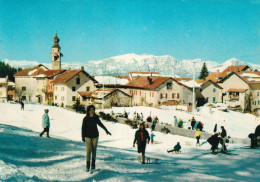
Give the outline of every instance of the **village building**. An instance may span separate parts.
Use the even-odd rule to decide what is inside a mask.
[[[53,80],[54,88],[54,104],[63,107],[63,106],[68,107],[72,106],[77,100],[78,96],[78,92],[86,91],[89,92],[96,90],[96,85],[98,82],[91,76],[86,72],[84,71],[83,66],[81,69],[77,70],[68,70],[59,75],[56,79]]]
[[[128,91],[129,93],[132,97],[132,105],[140,105],[151,106],[156,107],[160,105],[174,105],[183,104],[190,105],[192,102],[192,89],[184,84],[181,83],[171,77],[153,76],[138,76],[135,78],[127,84],[126,85],[127,89],[124,91]]]
[[[246,109],[250,108],[251,111],[255,111],[260,109],[260,72],[247,71],[243,71],[241,72],[233,72],[226,76],[226,77],[219,81],[219,85],[223,88],[222,93],[223,91],[223,103],[227,104],[231,107],[241,107],[242,111]]]
[[[222,87],[217,83],[216,83],[211,80],[206,80],[208,81],[205,81],[201,84],[199,90],[198,88],[196,94],[198,98],[198,106],[200,106],[206,103],[215,103],[222,102]]]
[[[57,76],[65,71],[61,69],[57,70],[49,70],[48,68],[41,64],[39,64],[39,65],[32,68],[26,68],[14,75],[15,76],[16,94],[17,100],[21,101],[21,100],[29,102],[41,103],[44,104],[49,104],[53,103],[53,81]]]
[[[81,104],[86,105],[95,105],[95,107],[101,109],[103,104],[104,109],[105,108],[110,108],[114,106],[121,107],[129,107],[131,103],[131,96],[128,94],[118,89],[104,88],[105,89],[101,88],[92,92],[90,91],[86,91],[78,92],[79,99]]]
[[[10,81],[8,78],[8,76],[4,77],[6,78],[0,78],[0,102],[10,101],[14,99],[15,95],[15,86],[14,82]]]

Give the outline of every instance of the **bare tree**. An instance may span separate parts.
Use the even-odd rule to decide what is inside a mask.
[[[18,101],[20,102],[22,98],[22,97],[24,94],[24,92],[21,88],[17,87],[15,89],[16,96],[18,97]]]

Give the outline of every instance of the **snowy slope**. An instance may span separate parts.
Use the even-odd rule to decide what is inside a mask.
[[[103,130],[99,129],[100,133],[100,137],[97,155],[97,167],[98,171],[91,174],[85,172],[85,145],[81,140],[81,125],[84,115],[75,113],[61,108],[47,106],[33,105],[25,104],[25,111],[20,111],[20,105],[16,104],[12,104],[0,103],[0,171],[0,180],[5,181],[260,181],[260,164],[256,162],[259,159],[260,153],[259,149],[252,150],[248,149],[244,149],[242,145],[229,145],[228,148],[232,153],[238,155],[226,156],[228,155],[216,156],[209,153],[210,146],[206,144],[200,147],[195,147],[195,139],[155,132],[155,140],[161,143],[147,146],[147,156],[155,156],[161,158],[161,164],[157,165],[142,165],[138,163],[136,159],[138,155],[135,148],[132,147],[133,137],[136,130],[131,129],[127,125],[110,123],[103,121],[104,125],[110,130],[113,136],[107,136]],[[39,137],[41,130],[41,117],[45,108],[50,110],[49,114],[51,122],[50,134],[53,138]],[[172,148],[178,140],[182,146],[182,154],[168,154],[166,150]],[[191,146],[184,145],[186,142],[190,142]]]
[[[231,65],[249,65],[251,68],[260,70],[260,65],[254,64],[239,60],[235,58],[230,59],[225,62],[221,64],[213,61],[197,59],[189,60],[183,59],[185,60],[180,61],[171,56],[167,55],[161,56],[148,55],[148,54],[139,55],[133,53],[127,54],[94,61],[89,61],[85,63],[70,63],[62,62],[62,68],[67,68],[78,69],[82,66],[84,66],[86,71],[92,75],[95,73],[98,75],[104,74],[107,75],[117,75],[115,74],[124,75],[128,75],[129,71],[152,71],[159,72],[163,75],[177,75],[181,77],[192,77],[192,72],[193,66],[192,62],[194,61],[196,62],[195,67],[196,76],[198,76],[201,70],[203,63],[206,62],[209,72],[218,71],[216,70],[223,71],[227,67]],[[3,61],[15,66],[27,67],[31,67],[39,64],[38,62],[22,61],[15,61],[4,59]],[[50,63],[45,63],[43,64],[50,68]]]

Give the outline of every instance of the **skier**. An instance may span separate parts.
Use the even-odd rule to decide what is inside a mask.
[[[171,152],[175,151],[175,153],[180,152],[181,146],[179,142],[178,141],[176,145],[175,145],[173,150],[167,150],[168,153]]]
[[[158,122],[158,120],[157,116],[156,116],[153,121],[152,130],[154,130],[157,122]]]
[[[204,123],[203,125],[203,123],[199,121],[197,125],[197,128],[195,129],[200,129],[200,131],[202,131]]]
[[[174,125],[176,128],[178,120],[176,116],[174,116]]]
[[[20,104],[21,104],[21,110],[24,110],[24,102],[22,100]]]
[[[201,136],[201,132],[200,129],[197,129],[196,134],[195,132],[195,137],[197,140],[196,146],[199,145],[200,147],[200,142],[199,141]]]
[[[146,143],[150,144],[149,143],[150,139],[148,131],[145,128],[145,127],[144,123],[141,123],[140,126],[140,128],[136,131],[134,140],[133,145],[134,148],[137,141],[138,153],[142,153],[142,164],[145,164],[145,155]]]
[[[217,154],[216,151],[216,150],[218,147],[219,141],[219,137],[220,133],[215,133],[217,134],[214,134],[209,138],[207,140],[210,145],[211,143],[212,148],[211,146],[212,154]]]
[[[50,138],[49,134],[50,122],[48,114],[49,110],[47,109],[45,109],[44,112],[45,112],[42,117],[42,126],[44,129],[39,135],[41,138],[42,136],[45,132],[47,133],[47,137]]]
[[[194,128],[196,121],[194,117],[192,117],[191,124],[192,130],[194,130]]]
[[[221,135],[221,139],[220,140],[222,147],[221,151],[224,152],[227,150],[225,143],[227,138],[227,134],[225,129],[224,126],[221,126],[221,131],[222,129]]]
[[[154,140],[154,136],[155,136],[152,130],[151,133],[151,137],[150,135],[151,140],[151,144],[153,144]]]
[[[87,173],[90,169],[90,164],[91,154],[92,156],[91,170],[95,170],[96,151],[98,142],[99,134],[97,126],[98,125],[105,130],[105,131],[107,135],[112,135],[102,123],[99,118],[98,115],[95,114],[95,107],[92,105],[91,105],[87,107],[87,111],[86,115],[83,120],[82,125],[82,141],[86,143],[86,148],[87,152],[86,159],[86,171]]]

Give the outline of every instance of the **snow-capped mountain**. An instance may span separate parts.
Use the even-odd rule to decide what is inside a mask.
[[[133,53],[129,54],[126,54],[95,61],[89,61],[85,63],[72,63],[62,62],[62,68],[66,69],[68,68],[75,69],[79,69],[82,65],[88,73],[92,75],[96,73],[98,75],[104,74],[107,75],[113,75],[117,74],[122,75],[128,75],[129,71],[150,71],[159,72],[163,75],[177,75],[181,77],[192,77],[192,72],[194,66],[196,75],[198,76],[204,62],[206,63],[208,68],[209,72],[219,71],[223,71],[227,67],[231,65],[247,65],[254,69],[260,70],[260,65],[254,64],[239,60],[235,58],[230,59],[225,62],[221,64],[213,61],[205,61],[200,59],[186,60],[179,61],[173,57],[168,55],[160,56],[149,55],[147,54],[139,55]],[[31,67],[41,63],[36,61],[14,61],[5,59],[2,61],[9,63],[10,65],[24,67],[22,68]],[[51,67],[51,63],[42,63],[46,66],[50,68]],[[195,62],[195,64],[192,63]]]

